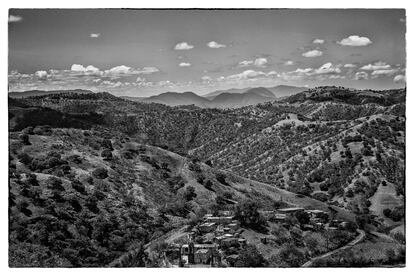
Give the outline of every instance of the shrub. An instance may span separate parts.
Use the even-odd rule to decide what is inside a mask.
[[[31,163],[33,159],[26,153],[21,153],[17,155],[19,162],[20,162],[25,165],[27,165]]]
[[[104,149],[101,153],[101,157],[103,157],[103,159],[107,161],[112,160],[113,156],[111,150],[107,149]]]
[[[195,188],[191,186],[187,186],[189,187],[186,187],[183,197],[188,201],[190,201],[198,195],[195,192]]]
[[[85,187],[80,181],[76,180],[72,181],[72,188],[79,192],[79,193],[87,195],[85,194],[87,194],[85,188]]]
[[[265,220],[258,211],[260,206],[259,205],[256,201],[249,200],[245,200],[240,203],[237,204],[235,208],[235,217],[240,221],[241,225],[249,227],[256,229],[261,229],[266,225],[266,221]]]
[[[80,156],[76,154],[74,155],[72,155],[67,158],[68,161],[71,162],[75,163],[76,164],[81,164],[82,162],[82,160]]]
[[[110,139],[104,139],[101,144],[103,148],[107,149],[111,151],[113,150],[113,148],[112,143]]]
[[[59,178],[53,177],[49,177],[46,182],[48,188],[52,190],[59,191],[63,191],[65,190],[62,184],[62,182]]]
[[[104,179],[108,177],[108,171],[104,168],[98,168],[96,169],[92,172],[92,174],[93,176],[98,179]]]
[[[281,259],[289,265],[287,266],[294,267],[300,267],[306,260],[304,253],[300,251],[297,247],[293,246],[286,246],[280,251],[279,255]]]
[[[239,252],[239,257],[235,264],[236,267],[263,267],[267,266],[267,262],[257,249],[256,246],[248,244],[244,249]]]
[[[22,134],[20,134],[19,137],[20,142],[22,142],[22,144],[27,145],[31,145],[30,141],[29,140],[29,135],[24,133]]]
[[[217,173],[216,176],[217,181],[222,184],[224,185],[228,185],[228,183],[226,181],[226,175],[222,173]]]

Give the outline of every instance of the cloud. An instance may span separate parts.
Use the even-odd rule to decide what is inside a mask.
[[[241,67],[245,67],[249,66],[253,64],[253,61],[249,60],[245,60],[240,62],[239,61],[239,66]]]
[[[323,54],[323,52],[318,50],[310,50],[310,51],[303,53],[302,52],[302,56],[307,57],[315,57],[322,56]]]
[[[182,42],[177,44],[176,44],[174,48],[176,50],[188,50],[194,48],[194,46],[189,44],[186,42]]]
[[[117,66],[105,71],[105,74],[111,76],[129,75],[148,74],[159,72],[159,69],[155,67],[147,67],[139,68],[135,69],[131,67],[123,65],[119,65],[121,66]]]
[[[217,49],[218,48],[223,48],[227,46],[223,44],[220,44],[214,41],[209,41],[211,42],[207,43],[207,45],[209,48],[213,48]]]
[[[354,64],[345,64],[344,67],[347,68],[354,68],[357,66]]]
[[[277,74],[275,71],[271,71],[267,73],[260,71],[250,70],[246,70],[238,74],[230,75],[226,77],[221,76],[216,80],[221,81],[237,81],[250,80],[258,78],[273,76]]]
[[[321,39],[315,39],[314,38],[313,43],[318,44],[322,44],[326,41],[325,40]]]
[[[365,65],[360,68],[362,70],[377,70],[388,69],[392,67],[386,63],[382,61],[378,61],[373,64],[369,64]]]
[[[304,69],[298,68],[294,71],[290,72],[291,73],[308,74],[311,73],[313,70],[313,68],[306,68]]]
[[[366,46],[370,44],[372,44],[372,42],[369,38],[365,37],[361,37],[357,35],[351,35],[350,37],[344,38],[340,41],[337,41],[337,43],[343,46]]]
[[[289,60],[285,62],[284,65],[289,66],[294,64],[294,62],[290,60]]]
[[[376,70],[371,73],[372,76],[379,76],[383,75],[390,76],[398,72],[398,70],[394,69],[387,69],[383,70]]]
[[[406,81],[406,77],[403,75],[396,75],[393,80],[395,83],[405,83]]]
[[[88,65],[87,67],[82,66],[84,65],[77,64],[73,64],[71,67],[71,71],[85,73],[100,73],[100,70],[92,65]]]
[[[334,65],[330,62],[323,64],[322,66],[314,71],[314,74],[326,74],[337,73],[341,73],[341,71],[338,67],[332,66]]]
[[[8,22],[11,23],[15,22],[19,22],[23,20],[23,17],[16,15],[9,15]]]
[[[42,71],[37,71],[36,70],[35,75],[38,79],[43,80],[47,79],[48,74],[47,73],[46,71],[40,70]]]
[[[100,35],[100,33],[91,33],[90,36],[90,38],[98,38]]]
[[[257,58],[256,60],[255,58],[254,64],[255,66],[260,67],[265,67],[268,62],[269,61],[265,58]]]
[[[368,73],[362,71],[360,72],[356,72],[355,75],[354,79],[357,80],[363,80],[361,79],[367,80],[368,78]]]
[[[182,62],[178,65],[181,67],[187,67],[191,66],[191,63]]]
[[[149,74],[156,73],[160,71],[157,67],[143,67],[142,69],[138,69],[134,70],[134,73],[139,74]]]

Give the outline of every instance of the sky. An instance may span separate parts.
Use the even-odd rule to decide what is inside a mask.
[[[405,13],[404,9],[337,9],[314,10],[304,9],[257,10],[136,10],[102,9],[77,10],[61,9],[10,9],[9,14],[9,91],[72,89],[87,89],[98,92],[106,91],[119,96],[147,97],[169,91],[178,92],[191,91],[200,95],[213,91],[234,88],[286,85],[307,86],[336,85],[355,88],[385,89],[405,87],[406,48],[405,35],[406,30]]]

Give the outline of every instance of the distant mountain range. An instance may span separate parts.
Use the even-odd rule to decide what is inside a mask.
[[[306,88],[293,86],[280,85],[278,86],[267,88],[262,87],[241,89],[232,89],[216,91],[200,96],[192,92],[176,93],[178,92],[168,92],[146,98],[122,97],[125,99],[142,102],[148,102],[164,104],[169,106],[188,105],[194,105],[203,108],[235,108],[267,102],[293,95],[302,91],[306,90]]]
[[[43,90],[32,90],[21,92],[10,92],[9,91],[8,96],[12,98],[22,98],[38,96],[42,96],[54,94],[70,93],[85,94],[93,93],[92,91],[88,90],[79,89],[75,89],[73,90],[51,90],[47,91]]]
[[[279,98],[289,96],[308,89],[309,88],[303,87],[292,86],[284,85],[277,85],[279,86],[269,87],[260,87],[272,92],[274,97]],[[208,93],[209,94],[202,95],[202,96],[211,100],[215,98],[217,96],[224,93],[239,94],[244,93],[247,91],[253,89],[251,88],[236,89],[232,88],[233,89],[224,90],[220,90]]]

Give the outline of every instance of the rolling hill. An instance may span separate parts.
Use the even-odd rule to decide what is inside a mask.
[[[9,92],[8,95],[11,98],[21,98],[38,96],[42,96],[56,94],[67,93],[86,94],[93,93],[92,91],[88,90],[79,89],[75,89],[73,90],[51,90],[47,91],[41,90],[33,90],[21,92]]]

